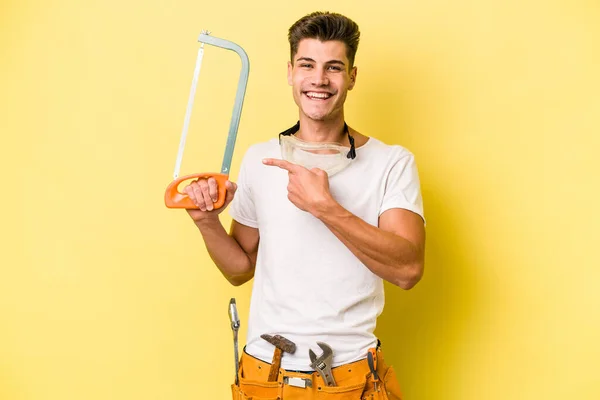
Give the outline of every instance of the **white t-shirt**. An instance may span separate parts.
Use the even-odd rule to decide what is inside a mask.
[[[230,208],[230,215],[240,224],[257,228],[260,236],[250,309],[246,352],[268,363],[272,360],[274,347],[259,336],[263,334],[281,335],[295,343],[297,347],[295,354],[283,354],[282,365],[284,369],[310,371],[308,350],[312,348],[317,355],[322,353],[315,342],[324,342],[333,348],[335,366],[365,358],[368,348],[376,346],[377,340],[374,333],[377,317],[381,314],[384,304],[383,280],[370,271],[320,220],[296,207],[287,197],[288,172],[279,168],[262,164],[263,158],[282,158],[277,138],[250,147],[243,159],[238,180],[238,189]],[[401,146],[391,146],[371,137],[367,143],[357,149],[357,156],[349,166],[329,179],[331,192],[336,201],[352,213],[374,226],[378,226],[378,218],[384,211],[394,208],[408,209],[424,217],[419,179],[413,155]]]

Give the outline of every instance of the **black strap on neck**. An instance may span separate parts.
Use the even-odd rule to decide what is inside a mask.
[[[348,127],[344,121],[344,131],[347,135],[350,143],[350,150],[347,155],[347,158],[354,159],[356,158],[356,153],[354,137],[350,135]],[[299,131],[300,125],[299,120],[295,125],[279,134],[279,137],[284,136],[288,136],[293,135]]]

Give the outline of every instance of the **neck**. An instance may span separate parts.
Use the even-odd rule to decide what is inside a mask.
[[[344,131],[344,120],[343,115],[333,120],[321,121],[316,121],[301,115],[299,120],[300,122],[300,129],[296,135],[300,139],[310,142],[332,142],[344,144],[348,143],[347,135]]]

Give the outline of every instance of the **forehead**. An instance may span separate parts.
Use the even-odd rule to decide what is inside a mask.
[[[340,60],[347,64],[348,64],[348,59],[346,53],[346,45],[341,41],[334,40],[328,41],[321,41],[317,39],[307,38],[301,40],[298,45],[298,49],[294,57],[294,61],[302,57],[310,58],[318,62],[325,62],[333,60]]]

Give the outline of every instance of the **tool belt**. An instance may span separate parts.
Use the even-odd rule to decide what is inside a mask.
[[[369,362],[365,359],[333,368],[332,372],[336,386],[327,386],[323,379],[317,372],[307,373],[285,370],[281,367],[276,381],[268,381],[271,364],[255,358],[244,352],[241,358],[238,374],[239,385],[233,384],[232,388],[233,400],[397,400],[401,400],[400,388],[393,367],[385,365],[381,348],[369,349],[376,358],[376,374],[372,374]]]

